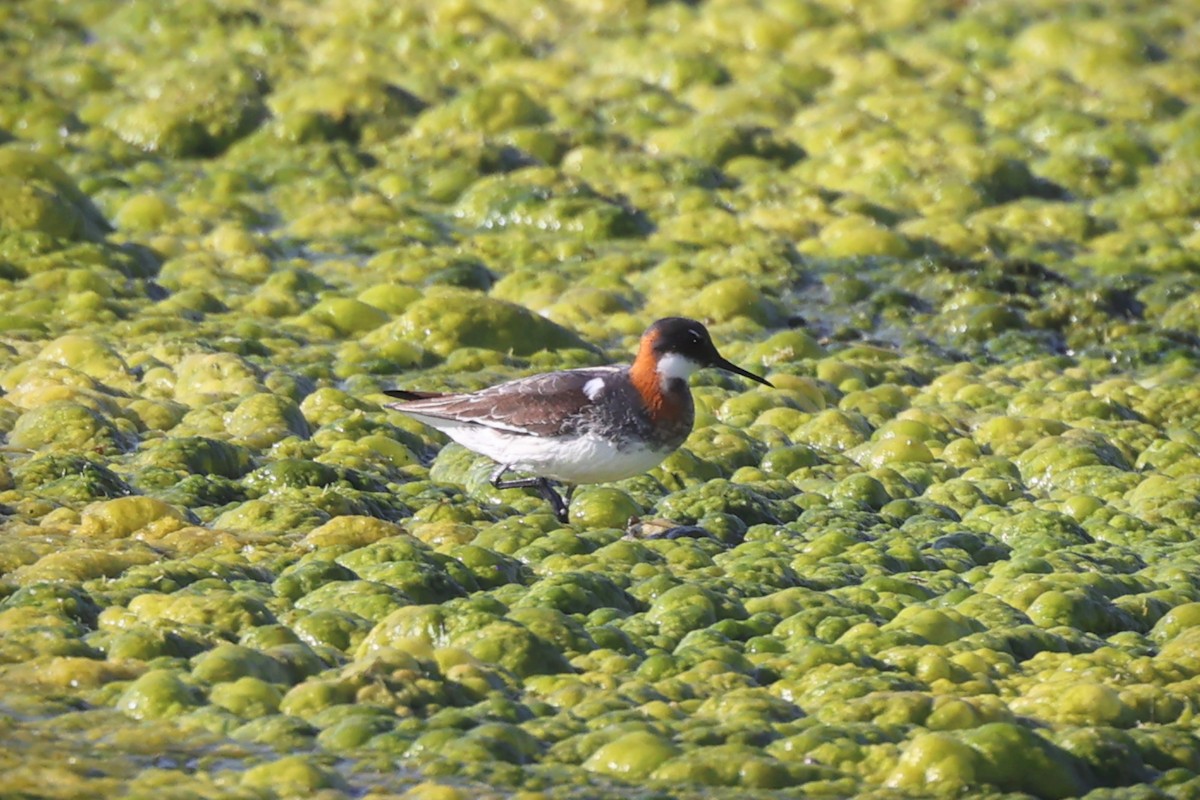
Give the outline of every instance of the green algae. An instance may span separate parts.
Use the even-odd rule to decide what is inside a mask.
[[[0,768],[17,796],[124,796],[683,797],[1191,797],[1197,782],[1197,452],[1197,74],[1187,5],[704,2],[528,8],[472,3],[245,9],[216,0],[185,9],[98,0],[74,8],[19,4],[6,13],[0,116],[0,424],[7,446],[0,472],[0,673],[5,683]],[[569,526],[556,522],[534,492],[492,490],[489,464],[382,406],[382,388],[476,388],[521,374],[628,358],[648,321],[680,312],[703,318],[730,359],[771,374],[774,392],[711,373],[696,375],[697,425],[691,440],[650,474],[576,492]]]
[[[0,146],[0,229],[6,234],[24,232],[43,235],[53,240],[75,241],[79,240],[98,241],[110,228],[102,214],[63,169],[51,158],[13,144]]]

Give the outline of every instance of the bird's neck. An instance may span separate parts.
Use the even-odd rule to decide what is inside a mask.
[[[695,368],[689,360],[674,354],[657,359],[643,347],[630,369],[630,377],[650,416],[655,422],[676,420],[686,414],[690,406],[690,394],[687,383],[687,378]]]

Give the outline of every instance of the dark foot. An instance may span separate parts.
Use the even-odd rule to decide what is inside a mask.
[[[542,478],[526,478],[507,480],[501,480],[504,473],[510,468],[506,465],[500,465],[491,475],[490,482],[493,487],[499,489],[526,488],[536,488],[542,496],[551,506],[558,520],[564,523],[568,522],[569,513],[567,504],[554,488],[549,480]],[[575,487],[571,487],[570,492]]]
[[[569,508],[567,503],[559,494],[552,485],[548,479],[541,478],[537,486],[538,490],[551,506],[558,520],[563,523],[569,522]]]

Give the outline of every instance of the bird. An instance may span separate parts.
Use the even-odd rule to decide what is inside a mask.
[[[498,489],[535,488],[551,506],[558,520],[567,523],[570,509],[552,483],[566,484],[568,499],[576,485],[612,482],[652,470],[687,439],[694,422],[694,403],[686,380],[697,370],[712,367],[773,387],[769,381],[726,360],[717,350],[706,327],[695,319],[668,317],[657,320],[642,334],[633,364],[579,368],[532,375],[471,392],[447,393],[392,389],[383,392],[402,401],[385,405],[442,432],[457,443],[496,462],[489,484]],[[511,469],[528,477],[503,479]]]

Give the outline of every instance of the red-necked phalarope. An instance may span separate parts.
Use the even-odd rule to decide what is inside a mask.
[[[385,394],[407,401],[387,405],[437,429],[465,447],[492,459],[499,465],[490,478],[494,488],[537,488],[562,522],[567,522],[568,506],[549,481],[574,485],[615,481],[653,469],[685,441],[692,428],[695,410],[686,379],[699,368],[714,367],[772,386],[767,380],[731,363],[718,353],[705,326],[694,320],[674,317],[657,320],[643,335],[633,364],[567,370],[529,376],[470,393],[438,393],[388,389]],[[510,468],[536,477],[501,480]]]

